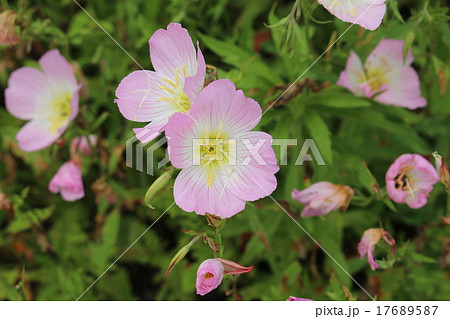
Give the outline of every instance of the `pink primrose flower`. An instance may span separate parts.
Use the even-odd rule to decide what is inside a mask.
[[[182,169],[176,179],[174,187],[174,195],[177,205],[184,210],[190,212],[194,211],[201,216],[207,213],[218,215],[223,218],[228,218],[243,210],[247,201],[254,201],[269,195],[274,191],[277,185],[275,174],[279,169],[272,146],[272,137],[267,133],[251,131],[261,119],[261,109],[257,102],[250,98],[246,98],[241,90],[237,90],[232,82],[228,80],[217,80],[210,84],[202,91],[193,104],[189,115],[178,113],[174,114],[166,128],[169,156],[173,166]]]
[[[122,115],[129,120],[137,122],[151,122],[143,128],[135,129],[136,137],[142,142],[148,142],[164,131],[170,117],[175,113],[182,113],[187,112],[204,85],[206,69],[202,53],[197,42],[197,53],[187,30],[176,23],[170,23],[166,30],[162,29],[157,30],[149,40],[150,56],[155,71],[134,71],[123,79],[116,90],[116,102]]]
[[[8,87],[5,92],[6,109],[15,117],[29,121],[16,135],[19,146],[22,150],[29,152],[42,149],[54,143],[62,134],[78,113],[79,89],[72,67],[56,48],[44,54],[39,61],[42,70],[29,67],[22,67],[11,74],[8,81]]]
[[[417,209],[422,207],[427,204],[429,193],[433,190],[433,185],[439,181],[439,177],[435,168],[423,157],[417,154],[404,154],[395,160],[386,173],[386,185],[387,191],[391,199],[397,203],[406,203],[410,208]]]
[[[375,270],[379,268],[379,265],[375,262],[373,254],[377,243],[382,238],[392,247],[392,251],[395,251],[396,247],[395,241],[388,232],[380,228],[373,228],[365,231],[358,245],[358,251],[362,260],[367,254],[368,261],[372,270]]]
[[[348,186],[336,185],[329,182],[319,182],[301,191],[293,189],[291,195],[293,200],[296,200],[305,206],[301,214],[302,217],[325,215],[339,208],[345,212],[354,194],[354,192],[352,188]]]
[[[82,180],[82,175],[81,168],[72,161],[68,161],[61,166],[55,175],[52,179],[49,184],[49,190],[53,193],[61,193],[62,198],[66,201],[74,201],[80,199],[84,197],[84,190]]]
[[[356,95],[371,98],[381,103],[414,109],[426,106],[427,102],[421,95],[419,78],[416,72],[411,66],[414,59],[410,48],[405,59],[403,57],[403,53],[404,41],[389,39],[383,39],[377,46],[367,59],[364,67],[357,54],[352,51],[347,61],[346,69],[341,74],[337,84],[346,88]]]

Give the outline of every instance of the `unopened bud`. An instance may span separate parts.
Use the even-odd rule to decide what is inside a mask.
[[[159,191],[163,189],[171,179],[174,171],[175,171],[175,169],[172,165],[172,167],[168,168],[170,169],[164,173],[156,179],[153,183],[148,189],[145,195],[145,200],[144,198],[145,203],[149,208],[153,209],[156,208],[151,205],[151,202],[154,198],[159,192]]]
[[[435,163],[436,169],[439,175],[441,183],[445,186],[447,190],[450,190],[450,175],[449,170],[444,161],[444,158],[437,153],[438,152],[433,152],[433,154],[432,154],[435,159]]]
[[[201,233],[194,238],[186,245],[180,249],[172,259],[166,272],[165,277],[167,277],[171,270],[186,256],[190,249],[198,240],[202,235]]]

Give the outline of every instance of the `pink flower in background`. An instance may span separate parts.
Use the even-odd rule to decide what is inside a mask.
[[[293,200],[296,200],[305,205],[301,215],[303,217],[324,215],[339,208],[344,212],[347,208],[354,194],[354,192],[352,188],[348,186],[336,185],[329,182],[319,182],[301,191],[293,189],[291,195]]]
[[[224,267],[221,262],[215,259],[207,259],[201,263],[198,269],[197,273],[196,286],[197,294],[202,296],[210,292],[218,287],[221,283],[223,279]]]
[[[71,143],[70,148],[70,153],[73,155],[77,153],[81,153],[87,156],[90,156],[92,152],[91,147],[95,147],[97,142],[97,136],[95,135],[89,135],[88,139],[86,136],[82,136],[74,138]]]
[[[116,91],[116,102],[122,115],[129,120],[139,122],[151,122],[143,128],[135,129],[136,137],[143,142],[149,142],[165,129],[169,119],[173,114],[178,112],[182,113],[188,111],[191,105],[203,87],[205,79],[206,68],[202,53],[197,42],[197,53],[187,30],[176,23],[170,23],[166,30],[160,29],[156,31],[149,41],[151,60],[155,71],[136,71],[123,78]]]
[[[52,179],[49,184],[49,189],[52,193],[56,193],[60,192],[63,199],[67,201],[74,201],[80,199],[84,197],[84,190],[82,180],[82,175],[81,168],[73,162],[70,161],[63,164],[59,169],[56,174]]]
[[[395,251],[396,247],[395,241],[388,232],[380,228],[373,228],[365,231],[358,245],[358,251],[362,260],[367,254],[368,261],[372,270],[375,270],[379,268],[379,266],[374,260],[373,254],[377,243],[382,238],[392,247],[392,251]]]
[[[386,0],[318,0],[318,2],[324,6],[328,11],[343,21],[357,24],[369,30],[374,30],[379,27],[386,12]]]
[[[365,62],[364,68],[359,57],[352,51],[346,65],[346,69],[341,74],[337,84],[346,88],[356,95],[371,98],[383,104],[388,104],[413,109],[426,106],[426,101],[421,95],[419,78],[416,72],[411,66],[413,60],[413,56],[410,48],[404,61],[403,54],[404,41],[389,39],[383,39],[378,45]]]
[[[39,150],[49,146],[59,138],[77,114],[78,110],[79,88],[72,67],[58,50],[54,49],[44,54],[39,61],[42,71],[31,67],[23,67],[13,72],[8,81],[8,87],[5,91],[6,109],[13,115],[18,118],[29,121],[19,132],[16,136],[21,149],[28,152]]]
[[[435,168],[423,157],[417,154],[404,154],[395,160],[386,173],[386,183],[387,191],[391,199],[397,203],[406,203],[410,208],[417,209],[423,207],[427,202],[429,194],[433,190],[433,185],[439,181],[439,177]]]
[[[274,191],[277,185],[275,174],[279,169],[272,146],[272,137],[268,134],[261,132],[250,132],[261,119],[261,107],[252,99],[246,98],[241,90],[236,91],[234,84],[228,80],[217,80],[207,86],[200,94],[192,106],[189,116],[185,114],[177,113],[173,115],[166,129],[166,134],[168,141],[169,156],[173,166],[182,169],[176,179],[174,187],[174,195],[177,205],[184,210],[190,212],[195,211],[198,215],[203,215],[207,212],[225,218],[231,217],[245,208],[246,201],[254,201],[260,198],[267,196]]]
[[[12,45],[16,44],[20,42],[20,37],[16,34],[15,29],[15,22],[17,14],[16,12],[10,10],[6,10],[0,13],[0,45]]]
[[[300,297],[290,296],[287,301],[312,301],[311,299],[299,298]]]

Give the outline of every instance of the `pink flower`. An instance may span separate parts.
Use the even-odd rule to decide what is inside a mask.
[[[373,228],[365,231],[358,245],[358,251],[362,260],[365,256],[367,254],[369,264],[372,270],[375,270],[379,268],[379,266],[374,260],[373,254],[375,249],[375,246],[382,237],[385,241],[385,242],[392,246],[392,251],[395,251],[396,247],[395,241],[388,232],[380,228]]]
[[[391,199],[397,203],[406,203],[410,208],[417,209],[423,207],[427,202],[429,194],[433,190],[433,185],[439,181],[439,177],[434,167],[426,159],[419,155],[415,154],[404,154],[395,160],[386,173],[386,183],[387,191]]]
[[[152,122],[143,128],[134,130],[138,139],[147,143],[164,130],[170,117],[177,112],[183,113],[189,110],[191,105],[203,87],[206,69],[202,53],[197,43],[197,54],[187,30],[176,23],[170,23],[166,30],[160,29],[149,39],[150,55],[155,72],[142,70],[133,72],[123,79],[116,91],[116,102],[122,115],[129,120],[139,122]]]
[[[330,213],[330,212],[339,208],[344,212],[347,208],[354,194],[352,187],[340,185],[335,185],[329,182],[318,182],[307,188],[302,191],[299,191],[293,188],[291,195],[293,200],[296,200],[305,205],[306,205],[302,212],[301,216],[303,217],[324,215]]]
[[[246,98],[241,90],[236,91],[234,84],[228,80],[217,80],[207,86],[200,94],[192,106],[189,116],[185,114],[177,113],[173,115],[166,130],[168,141],[169,156],[173,166],[183,169],[176,178],[174,189],[174,195],[177,205],[187,212],[195,211],[199,216],[208,213],[218,215],[223,218],[228,218],[243,210],[247,201],[254,201],[260,198],[267,196],[275,190],[277,183],[274,174],[280,169],[276,164],[276,158],[271,145],[272,137],[268,134],[261,132],[250,132],[261,119],[261,107],[252,99]]]
[[[70,151],[72,155],[76,154],[77,153],[81,153],[87,156],[91,155],[92,151],[90,145],[94,148],[97,142],[97,136],[95,135],[89,135],[88,139],[86,136],[82,136],[74,138],[71,143],[70,147]]]
[[[383,39],[378,45],[365,62],[364,68],[359,57],[352,51],[348,59],[345,71],[342,72],[337,84],[346,88],[356,95],[371,98],[383,104],[389,104],[412,109],[426,106],[426,101],[421,95],[419,78],[416,72],[411,66],[414,59],[410,48],[404,61],[403,54],[404,41],[389,39]]]
[[[15,22],[17,14],[16,12],[9,10],[4,10],[0,15],[0,45],[12,45],[16,44],[20,42],[20,37],[16,34],[15,29]]]
[[[312,301],[311,299],[299,298],[300,297],[290,296],[287,301]]]
[[[56,193],[60,192],[63,199],[67,201],[74,201],[80,199],[84,197],[84,190],[82,181],[82,177],[81,168],[77,165],[71,161],[70,161],[63,164],[59,169],[56,174],[52,179],[49,184],[49,189],[52,193]]]
[[[219,261],[215,259],[207,259],[201,263],[198,269],[197,274],[196,286],[197,294],[202,296],[210,292],[218,287],[223,280],[224,268],[223,264]]]
[[[30,120],[19,132],[16,136],[21,149],[28,152],[39,150],[49,146],[59,138],[77,114],[78,110],[78,92],[79,88],[72,67],[58,50],[54,49],[44,54],[39,61],[42,71],[31,67],[23,67],[13,72],[8,81],[8,87],[5,91],[6,109],[16,117],[25,120]]]
[[[318,0],[318,2],[324,6],[328,11],[343,21],[357,24],[369,30],[374,30],[379,27],[385,14],[386,10],[385,0]]]

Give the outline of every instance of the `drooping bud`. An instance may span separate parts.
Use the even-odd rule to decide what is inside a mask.
[[[3,44],[12,45],[19,43],[20,39],[14,30],[15,26],[15,22],[17,14],[16,12],[9,10],[4,10],[0,15],[0,45],[5,45]]]
[[[144,201],[147,206],[152,209],[156,209],[150,204],[153,199],[158,193],[160,191],[164,188],[171,179],[174,171],[175,171],[175,167],[171,166],[168,171],[167,171],[157,178],[153,183],[148,189],[145,195]]]
[[[215,258],[223,264],[224,268],[224,274],[227,275],[227,274],[232,275],[237,275],[246,273],[250,272],[253,268],[255,266],[246,267],[239,264],[233,261],[228,260],[221,258]]]
[[[171,270],[186,256],[190,249],[198,240],[202,235],[201,233],[194,238],[186,245],[180,249],[172,259],[170,263],[166,272],[165,277],[167,277]]]
[[[446,190],[450,190],[450,175],[449,170],[444,161],[444,158],[437,153],[438,152],[433,152],[433,154],[432,154],[435,159],[435,165],[439,175],[441,183],[446,187]]]

